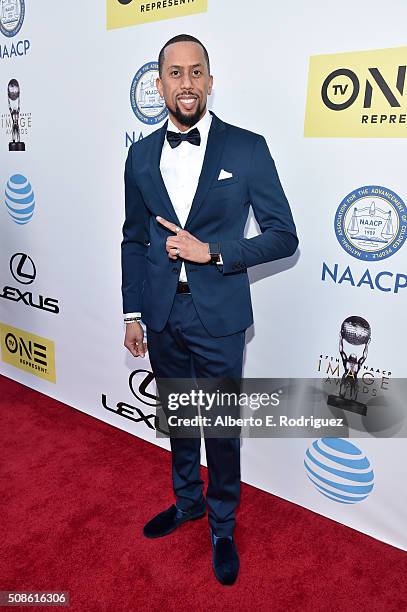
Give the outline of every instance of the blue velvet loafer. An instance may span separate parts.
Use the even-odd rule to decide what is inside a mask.
[[[193,507],[188,511],[182,511],[175,505],[170,506],[167,510],[165,510],[154,517],[144,526],[143,531],[144,536],[150,538],[155,538],[164,536],[172,532],[184,523],[190,520],[195,520],[204,517],[206,513],[206,505],[204,500],[202,503]]]
[[[234,583],[238,575],[240,563],[236,545],[232,535],[224,537],[216,536],[211,527],[210,531],[213,554],[212,563],[215,575],[219,582],[224,585],[230,585]]]

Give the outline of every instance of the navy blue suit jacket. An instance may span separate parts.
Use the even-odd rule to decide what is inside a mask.
[[[226,123],[210,111],[212,118],[203,165],[196,193],[184,228],[203,242],[220,242],[223,266],[185,261],[186,272],[195,307],[204,326],[211,336],[224,336],[246,329],[254,322],[247,269],[252,266],[292,255],[297,248],[298,240],[292,215],[264,136]],[[130,146],[125,167],[125,217],[121,247],[123,313],[141,311],[143,321],[155,331],[160,332],[167,322],[174,299],[182,261],[169,259],[165,246],[167,237],[174,234],[161,225],[154,216],[158,215],[181,226],[166,189],[160,170],[160,158],[168,121],[160,128]],[[252,238],[243,238],[250,204],[262,233]],[[218,180],[221,168],[234,175],[229,178]]]

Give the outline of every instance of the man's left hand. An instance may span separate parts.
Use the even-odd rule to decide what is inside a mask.
[[[187,231],[159,216],[155,217],[159,223],[174,233],[176,235],[167,237],[166,246],[169,259],[176,260],[178,256],[183,259],[197,263],[208,263],[211,258],[208,251],[209,243],[201,241]]]

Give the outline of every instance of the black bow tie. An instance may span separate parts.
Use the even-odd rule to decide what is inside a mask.
[[[179,133],[171,131],[167,131],[167,139],[172,149],[176,147],[183,141],[187,141],[194,145],[199,146],[201,141],[200,133],[198,128],[195,128],[186,133]]]

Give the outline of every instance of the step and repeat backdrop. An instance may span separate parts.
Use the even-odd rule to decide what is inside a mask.
[[[242,440],[242,480],[399,548],[407,549],[406,445],[391,412],[374,402],[377,392],[406,377],[407,247],[407,189],[406,170],[407,101],[405,29],[407,6],[399,0],[390,0],[385,9],[379,0],[344,1],[327,7],[326,1],[271,3],[261,0],[109,0],[65,1],[0,0],[0,179],[2,187],[0,218],[0,307],[1,373],[136,436],[169,449],[168,439],[156,437],[155,420],[157,402],[154,379],[148,359],[134,359],[123,345],[120,251],[124,213],[124,164],[129,146],[162,125],[168,114],[155,86],[158,51],[175,34],[188,33],[200,38],[209,51],[214,88],[208,105],[222,120],[265,135],[297,223],[301,247],[292,258],[249,269],[255,324],[246,333],[244,376],[253,378],[294,377],[314,380],[338,378],[351,368],[358,376],[366,415],[342,411],[349,426],[349,438],[308,437],[276,438],[247,437]],[[260,230],[251,214],[244,233],[249,238]],[[106,456],[106,465],[118,470],[121,458]],[[374,414],[381,427],[372,427],[368,417]]]

